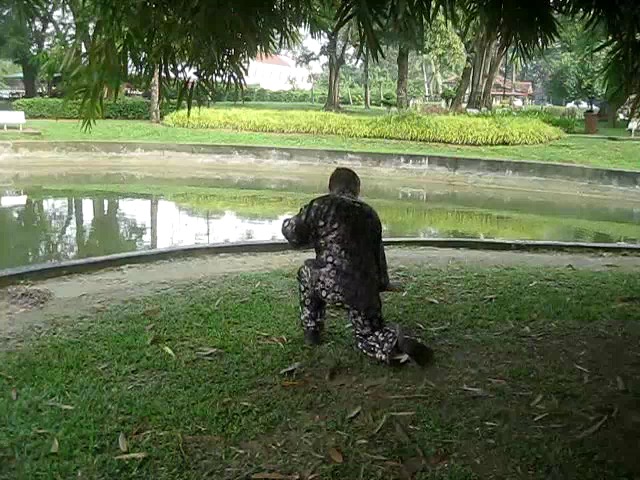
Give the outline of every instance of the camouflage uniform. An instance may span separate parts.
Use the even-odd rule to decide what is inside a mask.
[[[282,233],[293,247],[314,246],[316,258],[305,262],[298,272],[300,295],[301,324],[305,331],[323,331],[325,308],[328,304],[347,308],[354,331],[357,347],[368,356],[388,363],[397,352],[398,333],[395,328],[385,326],[382,318],[380,292],[385,290],[389,285],[385,254],[382,242],[382,228],[378,215],[370,206],[350,195],[333,193],[315,199],[301,209],[297,215],[284,221]]]

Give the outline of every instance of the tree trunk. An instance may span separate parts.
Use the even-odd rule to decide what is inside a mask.
[[[327,99],[324,108],[325,111],[338,111],[340,108],[340,97],[339,93],[340,81],[340,69],[344,60],[344,56],[337,53],[337,45],[338,41],[337,34],[331,34],[329,37],[328,51],[329,63],[329,82]]]
[[[37,82],[38,70],[36,66],[28,59],[21,61],[22,72],[23,76],[23,81],[25,92],[25,98],[33,98],[37,96]]]
[[[75,236],[77,252],[77,256],[81,258],[84,256],[85,246],[85,232],[84,227],[83,204],[81,198],[74,198],[73,203],[74,203],[75,221]]]
[[[498,47],[495,52],[491,60],[490,66],[488,70],[484,86],[482,97],[482,106],[488,109],[492,109],[492,97],[491,93],[494,82],[504,55],[504,52],[502,48]]]
[[[364,51],[363,68],[363,76],[364,98],[364,108],[368,110],[371,108],[371,95],[370,91],[369,70],[369,53],[366,47]]]
[[[156,197],[152,197],[151,201],[150,210],[151,244],[151,249],[157,249],[158,247],[158,200]]]
[[[97,199],[93,199],[93,211],[94,219],[96,218],[100,218],[105,216],[104,202],[104,198],[99,198]]]
[[[151,122],[156,124],[160,123],[161,119],[160,110],[160,69],[158,64],[156,64],[153,71],[153,75],[150,87],[151,92],[150,105],[150,118]]]
[[[438,66],[434,62],[433,58],[430,58],[430,66],[433,73],[433,78],[434,82],[433,86],[432,91],[435,95],[441,95],[442,91],[442,79],[440,70]]]
[[[480,109],[481,105],[482,89],[485,66],[489,44],[484,34],[478,40],[473,66],[473,71],[471,87],[467,108]]]
[[[421,67],[422,69],[424,86],[425,96],[425,101],[428,101],[429,95],[429,85],[425,55],[422,55]]]
[[[397,60],[398,73],[397,86],[397,106],[398,110],[403,110],[407,109],[409,105],[408,92],[408,81],[409,59],[409,49],[401,45],[399,48]]]
[[[466,92],[468,88],[471,77],[472,69],[472,65],[468,62],[464,67],[460,82],[457,89],[456,94],[451,104],[450,111],[457,112],[462,110],[462,106]]]

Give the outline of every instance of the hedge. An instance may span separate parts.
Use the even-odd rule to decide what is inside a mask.
[[[488,115],[499,116],[515,116],[527,118],[538,119],[547,124],[561,129],[567,133],[575,133],[583,128],[583,113],[577,109],[553,106],[546,106],[542,107],[536,106],[529,106],[521,110],[503,109],[498,109],[487,113]]]
[[[244,108],[204,108],[192,110],[189,115],[185,109],[169,114],[164,121],[167,126],[196,128],[228,129],[244,131],[280,133],[295,133],[321,135],[337,135],[349,138],[374,138],[468,145],[513,145],[545,143],[562,137],[564,132],[537,119],[530,118],[491,116],[481,116],[477,117],[444,115],[430,116],[423,116],[415,114],[401,114],[374,116],[348,115],[326,112],[304,111],[257,110]]]
[[[62,99],[50,98],[31,98],[29,99],[21,99],[14,102],[13,107],[14,110],[23,110],[27,118],[33,119],[37,118],[50,119],[80,119],[80,101],[66,101]],[[105,102],[104,107],[103,118],[110,119],[149,120],[149,108],[150,104],[149,100],[142,98],[122,97],[116,101]],[[165,115],[176,108],[173,104],[164,103],[162,110]]]

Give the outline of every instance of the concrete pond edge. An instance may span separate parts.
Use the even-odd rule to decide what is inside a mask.
[[[90,142],[84,141],[37,141],[19,140],[0,142],[0,151],[21,153],[33,151],[81,152],[113,154],[137,153],[182,153],[278,161],[292,161],[329,164],[347,163],[374,166],[437,171],[452,174],[467,174],[556,179],[609,186],[640,189],[640,171],[601,168],[564,163],[552,163],[522,160],[488,159],[441,155],[361,152],[290,147],[249,146],[187,143],[131,142],[103,141]]]
[[[281,253],[293,250],[285,241],[251,241],[231,244],[214,244],[179,247],[116,254],[105,256],[73,260],[56,263],[31,265],[22,267],[0,270],[0,288],[28,281],[36,281],[76,274],[85,274],[109,268],[208,255]],[[530,252],[534,251],[586,253],[603,253],[640,255],[640,245],[619,244],[583,243],[544,241],[509,241],[499,240],[394,238],[384,240],[385,245],[389,247],[398,247],[464,249],[499,251],[519,251]]]

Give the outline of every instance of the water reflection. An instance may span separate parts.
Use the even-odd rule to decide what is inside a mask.
[[[0,269],[30,264],[98,256],[117,253],[174,246],[250,240],[272,240],[281,238],[280,228],[285,215],[271,220],[245,219],[232,212],[195,214],[171,202],[154,197],[149,199],[104,197],[87,198],[77,197],[45,199],[32,199],[25,195],[20,194],[0,197]]]
[[[163,198],[155,195],[109,194],[92,192],[31,189],[24,191],[0,191],[0,269],[32,264],[166,247],[251,240],[274,240],[282,238],[280,231],[283,219],[296,210],[307,197],[292,192],[210,188],[191,191],[186,188]],[[396,200],[385,197],[368,199],[381,214],[385,237],[419,237],[482,238],[639,243],[638,209],[617,207],[603,207],[599,211],[588,210],[581,216],[578,206],[568,215],[550,215],[530,209],[522,213],[519,199],[513,205],[506,199],[479,198],[476,208],[469,207],[469,196],[461,194],[457,202],[442,203],[424,190],[404,189],[396,192]]]

